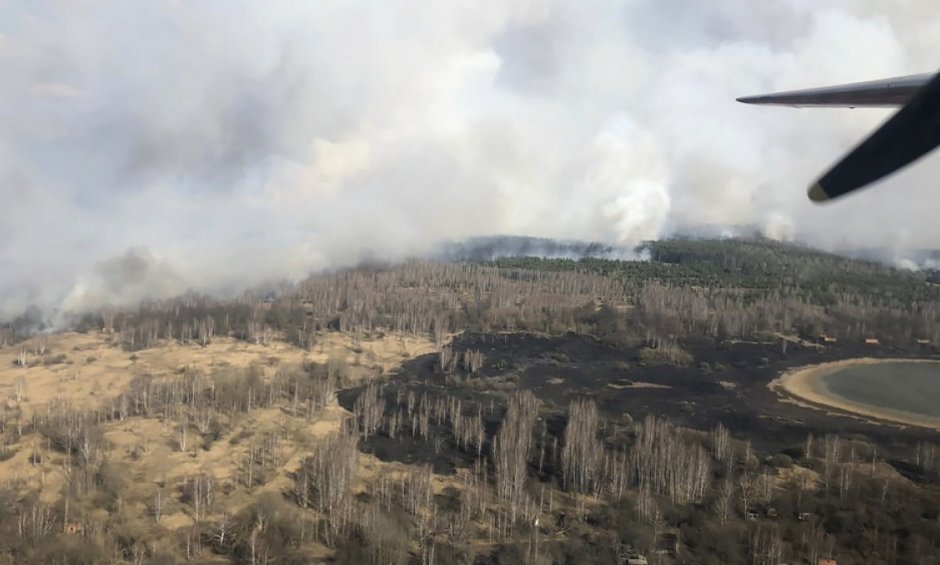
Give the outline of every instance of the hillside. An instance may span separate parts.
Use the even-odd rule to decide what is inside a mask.
[[[937,357],[939,291],[920,274],[762,240],[676,240],[648,244],[641,251],[649,260],[509,258],[406,262],[329,272],[225,299],[196,294],[84,314],[67,333],[28,335],[26,324],[7,324],[0,345],[0,562],[135,563],[623,563],[628,557],[656,563],[815,563],[820,556],[867,563],[927,562],[940,555],[940,451],[933,430],[903,428],[783,401],[767,384],[792,367],[860,357]]]

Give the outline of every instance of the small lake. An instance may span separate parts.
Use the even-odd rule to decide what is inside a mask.
[[[840,369],[823,377],[818,388],[819,392],[853,403],[874,407],[883,412],[901,415],[913,415],[940,422],[940,363],[887,362],[877,364],[857,365]]]

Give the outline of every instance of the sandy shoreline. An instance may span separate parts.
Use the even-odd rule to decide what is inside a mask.
[[[794,368],[786,372],[768,384],[768,388],[789,400],[806,407],[822,410],[835,410],[849,414],[874,423],[882,423],[887,422],[929,428],[940,431],[940,422],[934,418],[919,416],[857,403],[825,394],[820,387],[822,378],[839,370],[852,366],[888,363],[940,363],[940,360],[918,359],[890,359],[856,358]]]

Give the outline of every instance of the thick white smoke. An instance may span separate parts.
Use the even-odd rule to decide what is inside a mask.
[[[632,243],[680,231],[757,225],[772,237],[804,239],[832,248],[889,245],[899,250],[934,245],[940,232],[935,221],[934,158],[880,186],[824,209],[808,204],[803,187],[888,114],[882,111],[801,110],[743,107],[735,96],[926,71],[935,68],[940,22],[935,1],[915,0],[885,6],[872,0],[730,0],[714,3],[675,0],[521,0],[378,2],[354,0],[156,0],[15,0],[0,5],[0,259],[0,318],[19,313],[29,303],[75,309],[195,289],[237,288],[266,279],[302,276],[314,268],[354,263],[365,257],[395,258],[426,251],[439,240],[500,233]]]

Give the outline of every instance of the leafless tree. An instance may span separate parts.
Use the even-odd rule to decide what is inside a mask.
[[[783,542],[778,529],[774,526],[769,526],[761,525],[752,529],[750,540],[750,546],[751,562],[755,565],[778,565],[782,562],[783,554]]]
[[[754,478],[754,501],[765,505],[771,501],[775,484],[774,479],[769,470],[765,468]]]
[[[18,375],[14,381],[14,394],[16,402],[20,402],[24,399],[26,391],[26,378],[22,375]]]
[[[372,382],[364,390],[357,398],[354,405],[354,413],[363,439],[367,439],[377,431],[382,423],[387,401],[381,393],[381,387]]]
[[[642,520],[651,520],[658,509],[651,489],[649,485],[644,483],[640,485],[636,500],[636,509],[637,517]]]
[[[55,527],[56,520],[52,510],[48,507],[35,502],[31,502],[17,512],[17,532],[20,538],[27,540],[31,545],[36,542],[52,533]]]
[[[433,532],[436,516],[433,501],[432,478],[432,469],[430,465],[426,464],[411,470],[407,473],[402,486],[404,508],[415,517],[417,528],[415,534],[419,540],[424,540]]]
[[[739,498],[742,508],[742,515],[746,517],[750,510],[750,506],[753,501],[755,489],[755,483],[754,478],[749,471],[745,471],[739,478],[738,483],[738,488]]]
[[[620,450],[609,450],[605,452],[604,473],[607,492],[611,499],[617,501],[622,500],[627,490],[632,486],[631,481],[631,463],[630,456],[626,451]]]
[[[198,322],[198,337],[203,346],[205,346],[209,344],[214,336],[216,324],[214,318],[210,316],[207,316]]]
[[[166,502],[166,494],[163,487],[158,487],[158,488],[154,496],[153,503],[151,509],[153,515],[156,522],[160,522]]]
[[[327,520],[327,529],[324,541],[329,544],[335,543],[348,528],[352,517],[353,501],[349,487],[355,471],[358,453],[358,435],[342,431],[316,447],[311,454],[303,460],[294,478],[293,493],[295,499],[302,506],[310,503],[324,514]]]
[[[926,473],[930,475],[940,476],[940,451],[935,444],[927,442],[918,442],[915,449],[915,464],[919,467]]]
[[[720,422],[712,432],[712,444],[714,457],[719,463],[723,463],[727,461],[733,453],[733,447],[731,443],[730,433]]]
[[[214,499],[215,489],[215,480],[213,476],[207,473],[201,473],[185,479],[182,487],[184,500],[188,500],[193,510],[193,517],[196,522],[200,521],[210,509]]]
[[[656,547],[660,537],[664,531],[668,524],[659,508],[654,501],[653,507],[648,520],[653,533],[652,540],[652,545],[651,549]]]
[[[209,535],[219,550],[224,550],[228,542],[230,544],[236,530],[237,524],[229,514],[223,512],[209,531]]]
[[[375,506],[368,506],[359,520],[359,529],[367,546],[368,565],[397,565],[405,562],[411,541],[410,537],[396,520]]]
[[[579,399],[570,401],[568,412],[568,420],[564,435],[565,442],[562,452],[562,468],[564,485],[569,490],[581,493],[592,493],[599,485],[605,448],[597,438],[598,422],[598,412],[594,401]]]
[[[443,373],[448,375],[453,373],[457,366],[458,357],[451,346],[445,345],[439,350],[438,357],[438,369]]]
[[[841,442],[839,436],[834,434],[827,434],[824,439],[823,478],[827,494],[830,488],[836,466],[840,460]]]
[[[510,510],[510,521],[513,522],[524,504],[526,495],[524,487],[527,474],[527,467],[533,440],[533,430],[539,407],[539,401],[529,390],[514,394],[510,399],[505,416],[493,443],[493,459],[496,470],[497,491],[500,497],[507,502]]]
[[[742,464],[746,467],[752,467],[756,464],[757,460],[754,454],[750,440],[746,440],[744,446],[742,453]]]
[[[849,493],[852,485],[853,471],[852,465],[848,464],[843,464],[839,466],[839,493],[840,499],[844,500]]]
[[[106,333],[114,333],[114,328],[115,312],[111,308],[106,308],[101,311],[101,315],[103,324],[102,330]]]
[[[718,496],[715,509],[719,520],[719,525],[724,525],[730,516],[732,511],[734,490],[734,484],[729,474],[722,482],[718,492]]]
[[[484,366],[485,360],[485,355],[480,351],[475,349],[471,350],[469,349],[464,351],[463,362],[464,360],[464,370],[471,374],[477,372]]]
[[[28,367],[28,350],[25,344],[20,344],[17,348],[16,356],[14,361],[16,365],[23,368]]]
[[[631,451],[631,464],[634,485],[647,485],[656,493],[669,496],[674,503],[681,504],[701,500],[707,491],[711,469],[711,459],[702,446],[696,442],[691,444],[683,438],[679,430],[665,420],[649,416],[637,428],[637,440]]]

